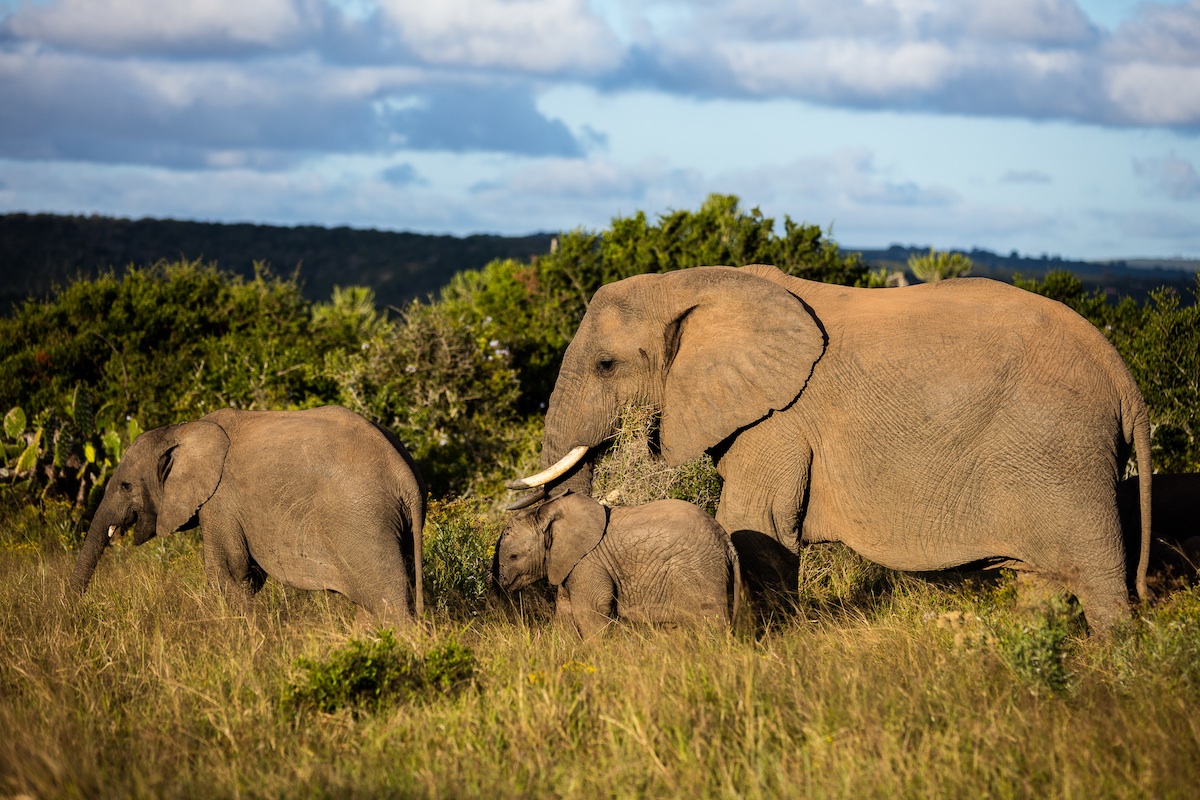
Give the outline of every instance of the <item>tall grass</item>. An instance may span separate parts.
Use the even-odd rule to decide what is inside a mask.
[[[861,797],[1186,797],[1194,793],[1200,760],[1200,590],[1181,588],[1144,612],[1132,628],[1105,643],[1084,639],[1066,610],[1066,628],[1013,613],[1008,584],[938,586],[913,578],[774,624],[758,636],[619,628],[599,641],[584,644],[555,630],[542,613],[431,602],[431,620],[396,635],[399,651],[425,657],[455,642],[475,658],[474,682],[457,692],[408,692],[366,714],[349,708],[326,714],[290,701],[311,666],[381,634],[357,625],[354,607],[337,595],[286,590],[270,580],[249,614],[234,610],[205,585],[197,538],[180,535],[136,549],[118,544],[106,555],[86,596],[76,599],[65,588],[72,557],[58,548],[0,547],[0,794],[43,797],[528,796]],[[1064,683],[1025,668],[1012,642],[1032,639],[1041,659],[1059,663]]]

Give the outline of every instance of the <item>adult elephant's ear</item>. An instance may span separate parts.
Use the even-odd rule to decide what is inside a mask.
[[[549,545],[546,562],[547,578],[550,584],[557,586],[563,582],[582,558],[598,545],[604,535],[607,522],[607,512],[599,503],[583,495],[569,493],[551,503],[548,529]]]
[[[739,430],[791,405],[803,390],[826,346],[826,334],[807,306],[783,286],[754,272],[723,267],[699,267],[662,275],[676,310],[665,331],[667,369],[661,426],[662,453],[669,465],[678,465],[702,454]]]
[[[211,422],[198,421],[174,427],[165,447],[159,458],[157,475],[162,495],[157,521],[156,534],[162,536],[172,533],[185,525],[202,505],[213,495],[221,479],[225,458],[230,444],[228,436],[221,427]]]

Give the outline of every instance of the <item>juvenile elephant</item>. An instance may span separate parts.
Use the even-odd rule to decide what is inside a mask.
[[[662,500],[638,506],[608,508],[581,494],[569,493],[540,505],[514,513],[496,545],[493,577],[504,590],[514,591],[545,577],[557,588],[556,614],[560,622],[588,639],[615,619],[654,625],[692,624],[707,621],[729,624],[735,613],[741,588],[737,556],[725,531],[703,510],[680,500]]]
[[[547,409],[541,474],[509,484],[513,489],[557,486],[588,492],[597,451],[612,435],[623,404],[651,405],[660,412],[659,440],[665,461],[676,466],[708,451],[724,481],[717,519],[730,534],[768,536],[794,555],[804,543],[836,541],[889,568],[926,571],[966,565],[1012,567],[1064,586],[1079,598],[1091,628],[1099,633],[1130,616],[1116,485],[1132,445],[1136,447],[1139,474],[1150,474],[1148,415],[1140,391],[1117,352],[1094,326],[1062,304],[999,282],[969,278],[895,289],[859,289],[800,280],[767,265],[704,267],[631,277],[598,289],[567,351]],[[1138,490],[1143,526],[1136,588],[1144,598],[1151,488],[1146,480]]]
[[[424,484],[413,461],[395,435],[344,408],[332,406],[302,411],[243,411],[224,408],[193,422],[146,431],[131,444],[109,481],[85,539],[70,584],[83,593],[112,534],[132,524],[135,545],[199,522],[208,581],[235,597],[250,598],[269,576],[299,589],[337,591],[383,621],[409,621],[411,602],[418,617],[422,612],[421,540],[426,508]],[[409,570],[416,592],[410,590]]]

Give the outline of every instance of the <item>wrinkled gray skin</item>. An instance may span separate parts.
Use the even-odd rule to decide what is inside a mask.
[[[803,543],[838,541],[890,569],[930,571],[966,565],[1013,567],[1069,589],[1079,598],[1094,633],[1130,618],[1123,547],[1115,487],[1132,445],[1136,445],[1139,473],[1150,474],[1148,417],[1140,392],[1116,351],[1091,324],[1060,303],[995,281],[969,278],[895,289],[858,289],[794,279],[769,266],[705,267],[627,278],[598,290],[567,352],[547,411],[542,466],[552,465],[576,445],[592,448],[582,464],[556,483],[588,493],[596,449],[612,436],[623,403],[646,403],[661,411],[660,452],[675,466],[708,451],[725,483],[717,519],[732,536],[772,541],[793,558]],[[1144,520],[1137,586],[1143,597],[1151,489],[1145,481],[1138,492]]]
[[[559,623],[587,639],[601,631],[615,619],[651,625],[730,624],[740,592],[740,575],[736,555],[725,531],[701,509],[680,500],[664,500],[636,506],[608,509],[583,494],[569,493],[535,507],[515,512],[496,545],[495,580],[506,591],[516,591],[544,577],[557,588],[556,613]]]
[[[411,458],[394,434],[343,408],[332,406],[302,411],[214,411],[198,421],[146,431],[133,442],[110,479],[86,537],[70,582],[75,591],[84,592],[113,531],[133,526],[135,545],[199,522],[207,579],[237,601],[248,601],[269,575],[297,589],[338,591],[383,622],[411,621],[410,569],[416,586],[415,611],[421,613],[421,540],[426,504],[423,483]]]

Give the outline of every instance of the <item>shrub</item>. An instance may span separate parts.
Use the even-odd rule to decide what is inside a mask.
[[[57,291],[49,299],[26,302],[13,317],[0,320],[0,407],[22,406],[28,410],[60,408],[80,384],[88,390],[98,412],[115,419],[133,415],[149,428],[196,417],[216,407],[277,408],[317,404],[329,398],[313,397],[306,365],[318,362],[309,308],[295,281],[273,278],[262,271],[250,282],[192,261],[130,270],[119,280],[110,273],[91,281],[79,281]]]
[[[315,710],[324,713],[333,713],[348,708],[354,716],[377,712],[399,702],[409,702],[420,698],[444,696],[473,683],[476,677],[477,665],[472,650],[450,641],[432,649],[423,657],[400,648],[392,629],[382,629],[371,640],[353,639],[343,646],[332,651],[321,661],[302,657],[295,663],[305,674],[289,688],[286,702],[293,711]]]
[[[925,282],[936,282],[956,277],[961,277],[969,275],[973,268],[973,263],[969,257],[962,253],[956,252],[940,252],[930,247],[930,252],[926,255],[911,254],[908,260],[908,268],[918,280]]]
[[[476,613],[488,589],[488,580],[494,548],[502,529],[502,524],[487,514],[478,501],[461,498],[447,501],[430,502],[424,533],[424,555],[423,564],[425,585],[435,607],[440,610],[459,613]]]
[[[1069,688],[1072,679],[1065,662],[1073,632],[1081,626],[1081,615],[1077,605],[1073,605],[1063,596],[1055,596],[1043,610],[1027,613],[1025,621],[1016,620],[1014,624],[997,626],[995,639],[1000,653],[1013,672],[1037,690],[1045,689],[1053,693],[1061,693]]]
[[[351,351],[333,350],[325,358],[323,372],[339,389],[339,400],[345,406],[393,430],[418,461],[434,497],[464,491],[490,471],[520,439],[514,405],[519,388],[508,351],[497,338],[491,324],[457,314],[448,304],[425,305],[415,302],[405,309],[399,322],[381,328],[375,337]]]

